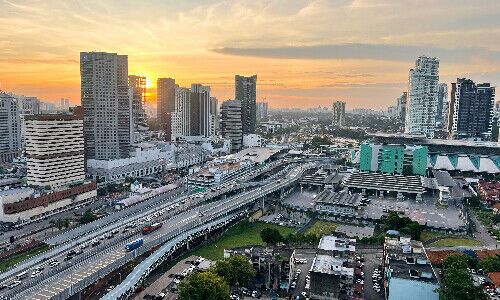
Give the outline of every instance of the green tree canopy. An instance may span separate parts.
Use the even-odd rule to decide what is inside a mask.
[[[265,228],[261,231],[260,235],[262,240],[268,245],[275,245],[278,243],[283,241],[283,237],[280,232],[276,229],[270,228]]]
[[[64,218],[64,219],[51,220],[49,223],[56,227],[60,230],[64,228],[68,228],[70,225],[70,220],[68,218]]]
[[[406,235],[411,235],[411,238],[416,240],[420,239],[420,237],[422,230],[422,226],[418,222],[414,221],[407,217],[402,218],[395,212],[390,212],[389,216],[385,219],[383,227],[384,231],[391,230],[397,230]]]
[[[311,146],[314,148],[320,148],[322,144],[323,145],[328,145],[332,144],[332,143],[328,137],[314,136],[311,142]]]
[[[489,257],[482,259],[479,263],[480,268],[489,273],[490,272],[500,272],[500,256],[498,255],[494,257]]]
[[[223,278],[211,272],[199,273],[201,272],[195,272],[190,275],[178,285],[179,295],[179,300],[226,300],[230,299],[230,295],[229,288]]]
[[[453,300],[457,299],[466,300],[485,300],[489,298],[484,292],[482,286],[475,286],[472,276],[468,271],[469,261],[471,259],[469,256],[457,253],[450,254],[443,262],[444,287],[440,289],[440,300]]]
[[[252,265],[245,256],[236,255],[217,262],[214,268],[214,272],[218,275],[224,278],[224,279],[231,287],[236,286],[246,286],[250,284],[252,279],[256,273]]]
[[[97,216],[92,212],[93,211],[89,209],[87,210],[86,210],[82,217],[79,220],[80,223],[83,224],[89,223],[97,219]]]

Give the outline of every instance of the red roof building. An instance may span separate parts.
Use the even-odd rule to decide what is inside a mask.
[[[496,203],[500,202],[500,182],[491,182],[483,180],[479,180],[478,184],[477,185],[477,190],[480,195],[485,203],[493,207]]]
[[[456,253],[462,253],[459,251],[455,251],[446,250],[442,251],[427,251],[427,255],[430,262],[434,265],[441,265],[443,261],[449,254]]]
[[[498,250],[479,250],[475,251],[475,252],[478,257],[478,259],[482,260],[483,259],[489,257],[495,257],[498,255],[500,255],[500,249]]]
[[[500,272],[491,272],[487,274],[495,285],[496,288],[500,287]]]

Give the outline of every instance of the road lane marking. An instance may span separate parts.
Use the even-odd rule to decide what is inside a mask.
[[[57,293],[50,290],[44,289],[41,290],[48,292],[52,294],[57,294]]]
[[[50,298],[51,297],[44,294],[40,293],[37,294],[46,298]]]

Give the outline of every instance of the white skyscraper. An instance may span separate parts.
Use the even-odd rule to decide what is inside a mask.
[[[190,89],[185,87],[179,87],[177,84],[175,87],[175,108],[173,113],[172,111],[172,140],[177,136],[190,136]]]
[[[425,56],[421,56],[416,60],[415,67],[409,71],[409,76],[408,89],[406,111],[405,132],[409,134],[424,134],[429,138],[433,138],[436,130],[436,119],[438,111],[438,92],[439,70],[439,60],[436,58],[430,58]]]

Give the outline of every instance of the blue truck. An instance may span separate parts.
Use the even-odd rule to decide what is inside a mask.
[[[131,251],[143,245],[143,239],[141,238],[138,239],[133,241],[127,244],[125,248],[126,248],[127,251]]]

